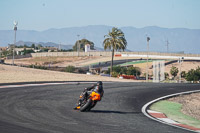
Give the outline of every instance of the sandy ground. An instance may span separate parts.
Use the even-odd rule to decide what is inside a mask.
[[[105,77],[97,75],[96,75],[76,74],[72,73],[61,72],[44,70],[35,69],[31,68],[27,68],[15,66],[1,65],[0,63],[0,83],[4,83],[23,82],[28,82],[47,81],[106,81],[125,82],[138,82],[134,80],[122,79],[115,78],[109,77]]]
[[[196,61],[190,62],[185,61],[181,63],[182,65],[181,66],[181,70],[184,71],[188,72],[189,70],[198,68],[199,66],[200,68],[200,62],[194,62]],[[180,68],[180,64],[178,63],[179,62],[175,63],[168,65],[165,67],[165,71],[169,73],[171,68],[173,67],[171,66],[174,66],[178,68],[179,69]]]
[[[15,60],[15,64],[20,65],[24,64],[25,65],[37,64],[38,65],[48,65],[50,64],[54,66],[65,67],[69,65],[72,65],[76,67],[88,65],[95,63],[109,61],[111,61],[111,57],[90,57],[87,56],[83,57],[42,57],[44,58],[39,57],[31,58],[17,59]],[[12,59],[8,60],[5,60],[5,63],[12,64]],[[123,59],[125,58],[119,57],[115,57],[114,60],[118,60]]]
[[[169,99],[169,101],[177,102],[178,103],[182,104],[182,109],[181,111],[185,114],[193,117],[199,120],[200,120],[200,93],[195,93],[188,95],[184,95],[172,98]]]
[[[42,57],[29,58],[19,59],[15,60],[15,64],[20,65],[32,65],[30,64],[39,65],[44,65],[49,66],[49,64],[52,66],[65,67],[71,65],[77,67],[79,67],[95,63],[102,62],[111,61],[111,57],[90,57],[86,56],[84,57],[46,57],[40,58]],[[181,66],[181,70],[184,71],[188,72],[191,69],[196,69],[199,65],[200,67],[200,62],[190,62],[184,61]],[[179,70],[180,66],[178,62],[176,63],[170,64],[165,66],[165,72],[167,72],[171,78],[173,76],[171,75],[170,74],[170,70],[172,66],[174,66],[178,68]],[[135,64],[134,66],[140,68],[142,73],[146,73],[146,63],[141,63],[139,64]],[[149,69],[149,74],[152,75],[153,73],[152,64],[154,63],[150,62],[148,63]],[[119,60],[132,59],[134,58],[128,57],[115,57],[114,60]],[[12,60],[6,60],[5,63],[9,63],[12,64]]]
[[[200,67],[200,62],[194,62],[196,61],[190,62],[184,61],[186,62],[182,62],[181,67],[181,71],[183,71],[187,72],[192,69],[196,69],[196,68]],[[171,76],[170,71],[172,67],[173,66],[178,67],[176,68],[180,69],[180,65],[177,61],[177,63],[170,64],[165,66],[165,72],[167,72],[171,78],[172,76],[172,74]],[[141,69],[142,73],[145,73],[146,71],[146,63],[143,63],[134,65],[135,67],[139,67]],[[151,62],[149,62],[149,66],[150,70],[149,68],[149,72],[152,76],[153,72],[153,69],[151,67],[153,63]]]

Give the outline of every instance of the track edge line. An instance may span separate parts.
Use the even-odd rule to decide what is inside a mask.
[[[181,95],[189,94],[194,93],[200,92],[200,90],[193,90],[195,91],[190,91],[177,93],[169,95],[164,96],[151,101],[147,103],[143,106],[141,110],[144,115],[151,119],[167,125],[168,125],[182,129],[194,132],[200,133],[200,131],[197,131],[182,127],[178,126],[179,125],[175,125],[171,123],[169,123],[167,122],[156,118],[150,115],[147,111],[148,107],[154,103],[159,101],[165,99],[176,96]]]

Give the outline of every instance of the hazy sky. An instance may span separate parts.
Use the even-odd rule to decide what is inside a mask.
[[[77,27],[91,25],[106,25],[120,27],[128,26],[132,26],[137,28],[141,28],[147,26],[156,26],[168,28],[181,28],[200,29],[200,0],[0,0],[0,30],[13,30],[13,22],[14,20],[18,21],[18,29],[31,30],[36,30],[40,31],[49,29],[50,28],[54,28]]]

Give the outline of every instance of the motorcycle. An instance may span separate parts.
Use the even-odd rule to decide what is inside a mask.
[[[79,99],[78,104],[79,106],[75,108],[81,111],[82,112],[90,111],[93,107],[94,108],[97,103],[97,102],[101,100],[101,98],[100,94],[97,93],[93,91],[83,91],[80,96]]]

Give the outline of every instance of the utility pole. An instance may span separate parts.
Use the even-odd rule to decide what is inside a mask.
[[[179,76],[179,83],[181,83],[181,74],[182,70],[181,70],[183,59],[184,61],[184,57],[180,57],[178,63],[179,61],[179,71],[180,69]]]
[[[61,41],[58,48],[59,51],[61,51]]]
[[[0,47],[0,60],[2,56],[2,49]]]
[[[170,44],[168,40],[168,38],[166,42],[167,49],[167,53],[169,53],[169,44]]]
[[[148,77],[149,79],[148,74],[148,69],[149,69],[148,65],[149,51],[149,43],[150,37],[147,37],[147,60],[146,73],[146,82],[148,82]]]
[[[13,52],[13,56],[12,65],[14,65],[14,61],[15,57],[14,56],[15,52],[16,38],[16,34],[18,22],[14,21],[14,34],[15,32],[14,41]]]

